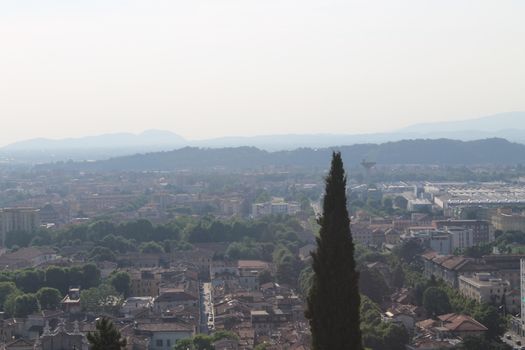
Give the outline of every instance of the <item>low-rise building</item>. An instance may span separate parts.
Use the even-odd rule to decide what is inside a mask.
[[[476,273],[471,277],[463,276],[459,276],[459,290],[461,294],[471,299],[473,299],[479,302],[484,302],[494,304],[499,304],[504,301],[504,297],[510,290],[510,282],[495,277],[489,273]]]
[[[171,322],[158,322],[156,323],[147,323],[137,324],[134,328],[135,334],[141,336],[145,336],[149,338],[149,350],[172,350],[178,340],[191,338],[194,334],[195,330],[193,326],[181,323]]]
[[[44,247],[24,247],[14,251],[0,256],[0,269],[7,269],[11,270],[32,267],[36,267],[60,259],[60,257],[52,248]]]
[[[416,325],[416,341],[422,339],[431,339],[437,341],[448,339],[457,339],[456,344],[457,346],[462,339],[469,336],[476,337],[482,336],[489,330],[485,326],[469,316],[461,314],[452,313],[438,316],[437,319],[429,319],[417,322]],[[423,349],[426,347],[407,347],[410,349]]]
[[[161,279],[160,273],[154,270],[142,270],[140,271],[130,271],[131,282],[130,291],[130,295],[134,297],[154,297],[158,296]]]
[[[381,247],[386,241],[385,229],[380,227],[374,226],[364,223],[356,223],[351,225],[351,232],[354,242],[364,245],[369,246]]]
[[[408,202],[407,206],[407,210],[411,212],[431,212],[432,210],[432,203],[427,199],[409,199]]]
[[[247,290],[252,290],[252,291],[260,289],[259,288],[259,272],[257,271],[241,271],[239,277],[239,285],[243,288]]]
[[[499,230],[504,232],[511,231],[518,231],[525,232],[525,216],[523,212],[519,213],[515,213],[508,209],[499,209],[492,215],[491,220],[492,224],[495,230]]]
[[[471,230],[473,237],[473,244],[478,245],[482,243],[489,242],[493,240],[493,235],[491,231],[489,221],[485,220],[434,220],[432,223],[435,228],[439,230],[443,229],[446,227],[455,227],[462,228],[467,230]]]
[[[67,295],[62,299],[61,303],[61,307],[64,312],[70,314],[77,314],[81,312],[82,310],[80,298],[80,288],[79,288],[73,287],[75,288],[70,288]]]
[[[433,276],[437,279],[441,279],[454,288],[458,288],[458,277],[461,275],[469,275],[476,272],[492,272],[496,270],[493,266],[477,263],[474,259],[461,256],[447,255],[440,255],[435,252],[426,252],[422,257],[424,264],[424,273],[425,277],[430,278]]]
[[[272,328],[272,324],[271,315],[265,310],[254,310],[250,312],[252,326],[253,326],[256,336],[266,335],[270,334]]]
[[[80,332],[78,322],[75,322],[75,326],[72,332],[66,330],[64,323],[60,323],[57,328],[53,331],[50,330],[49,324],[45,325],[42,335],[35,341],[34,348],[36,350],[59,350],[68,349],[89,350],[89,344],[84,333]]]
[[[121,308],[121,312],[125,318],[132,318],[139,313],[149,310],[153,309],[153,302],[154,298],[150,297],[131,297],[126,299],[123,304]]]
[[[277,199],[270,202],[260,203],[256,203],[252,205],[252,217],[256,218],[267,215],[293,215],[297,214],[300,210],[300,204],[293,202],[285,202],[281,200]]]
[[[185,290],[182,288],[166,288],[160,290],[160,294],[154,301],[154,310],[158,315],[167,310],[174,309],[181,306],[188,307],[197,307],[199,298],[198,296]]]

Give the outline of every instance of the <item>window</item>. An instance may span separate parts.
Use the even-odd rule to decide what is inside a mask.
[[[171,342],[170,339],[167,339],[166,342],[166,346],[169,347],[171,346]]]
[[[163,340],[161,339],[157,339],[156,342],[156,346],[158,347],[162,347],[163,345]]]

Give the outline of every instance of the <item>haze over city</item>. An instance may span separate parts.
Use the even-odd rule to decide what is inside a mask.
[[[37,137],[64,138],[115,132],[139,132],[149,129],[169,130],[191,139],[227,136],[297,133],[355,133],[392,131],[417,122],[461,120],[504,112],[525,110],[525,70],[524,27],[522,23],[525,5],[518,1],[479,1],[475,2],[439,1],[273,1],[74,1],[4,1],[0,6],[0,25],[2,53],[0,57],[0,116],[4,124],[0,131],[1,144]]]

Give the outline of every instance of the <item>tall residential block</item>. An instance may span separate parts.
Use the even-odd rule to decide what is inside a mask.
[[[31,208],[4,208],[0,210],[0,233],[2,241],[2,247],[5,247],[5,240],[7,233],[14,231],[22,231],[31,232],[36,230],[40,225],[39,209]]]

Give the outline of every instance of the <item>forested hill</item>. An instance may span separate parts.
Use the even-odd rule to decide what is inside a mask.
[[[188,147],[172,151],[132,155],[93,162],[62,162],[42,165],[38,167],[72,170],[103,171],[165,171],[191,169],[199,170],[210,169],[228,169],[232,170],[259,169],[267,167],[314,168],[325,169],[328,165],[332,150],[341,150],[346,167],[357,165],[364,159],[382,164],[431,164],[454,165],[497,164],[510,164],[525,163],[525,145],[510,142],[504,139],[493,138],[466,142],[448,139],[428,140],[408,140],[378,144],[361,144],[320,149],[302,148],[290,151],[269,152],[252,147],[220,148],[216,149]]]

